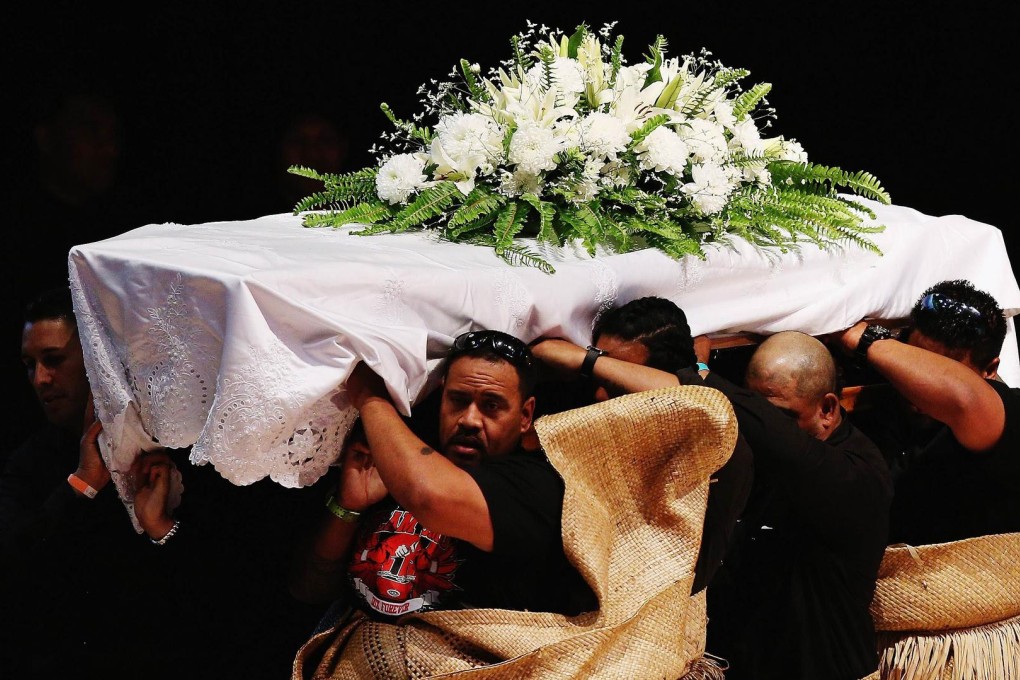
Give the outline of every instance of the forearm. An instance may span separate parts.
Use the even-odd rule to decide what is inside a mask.
[[[966,448],[978,451],[992,447],[1001,436],[1005,425],[1005,411],[1001,400],[993,388],[977,373],[960,362],[929,351],[891,339],[875,341],[868,350],[867,361],[902,395],[922,412],[950,427],[958,441]]]
[[[598,383],[614,393],[633,393],[669,387],[676,387],[679,383],[677,375],[638,364],[603,356],[596,361],[592,375]]]
[[[325,603],[335,598],[343,588],[348,557],[359,523],[343,521],[327,512],[316,534],[300,546],[293,562],[289,578],[289,590],[292,596],[302,602],[313,604]]]

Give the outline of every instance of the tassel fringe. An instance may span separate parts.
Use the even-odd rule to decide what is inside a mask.
[[[997,623],[957,630],[922,633],[878,633],[881,680],[1015,680],[1020,678],[1020,615]]]

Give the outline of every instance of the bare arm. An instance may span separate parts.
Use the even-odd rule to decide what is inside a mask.
[[[592,375],[599,384],[616,393],[632,393],[668,387],[676,387],[678,383],[677,375],[638,364],[602,356],[595,362]],[[538,342],[531,346],[533,355],[547,367],[559,373],[576,374],[580,368],[587,350],[563,339],[546,339]]]
[[[470,475],[427,445],[410,430],[391,401],[382,380],[362,362],[347,380],[347,393],[351,403],[359,411],[375,467],[391,496],[430,530],[467,541],[486,552],[493,549],[493,529],[486,501],[478,485]]]
[[[867,357],[869,364],[885,377],[895,389],[924,413],[948,426],[959,443],[970,451],[984,451],[995,445],[1001,437],[1005,427],[1005,410],[1001,399],[992,387],[972,369],[957,361],[933,352],[890,339],[875,341],[869,349]],[[862,321],[835,337],[845,352],[852,352],[856,347],[867,324]]]

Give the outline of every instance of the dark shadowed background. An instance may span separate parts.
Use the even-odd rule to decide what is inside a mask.
[[[813,162],[875,173],[895,202],[931,215],[959,214],[1002,228],[1008,247],[1015,248],[1011,186],[1017,148],[1009,94],[1016,91],[1015,23],[1004,15],[1005,3],[862,3],[614,2],[616,11],[593,11],[587,3],[327,3],[325,2],[136,3],[116,10],[75,2],[34,3],[34,8],[19,7],[5,22],[4,108],[15,118],[5,129],[3,170],[12,183],[31,165],[30,125],[33,101],[69,78],[94,83],[112,96],[124,123],[123,198],[134,205],[124,229],[162,220],[184,223],[242,219],[290,209],[275,199],[274,188],[281,172],[275,154],[286,120],[304,110],[324,114],[343,130],[349,145],[344,169],[354,170],[373,161],[367,150],[390,125],[378,108],[385,100],[401,118],[418,111],[416,89],[429,78],[443,79],[462,56],[486,68],[509,56],[509,38],[530,19],[568,32],[583,20],[595,28],[616,19],[629,63],[639,61],[657,32],[667,36],[671,56],[707,48],[725,65],[750,69],[745,85],[763,81],[774,84],[768,100],[779,116],[770,132],[801,141]],[[17,238],[18,224],[8,224],[7,233]]]

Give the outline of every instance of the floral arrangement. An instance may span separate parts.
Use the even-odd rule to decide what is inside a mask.
[[[521,236],[560,246],[578,240],[593,257],[599,245],[618,253],[652,246],[673,257],[704,256],[703,244],[737,238],[785,251],[807,241],[824,248],[849,242],[879,252],[867,235],[884,229],[864,221],[876,215],[850,193],[888,204],[891,200],[874,175],[810,163],[796,140],[761,136],[776,116],[765,100],[770,84],[740,85],[750,72],[721,65],[706,51],[680,59],[666,57],[667,40],[659,35],[639,63],[628,65],[622,52],[623,36],[612,38],[614,23],[594,32],[582,24],[570,36],[528,23],[528,29],[511,38],[511,58],[483,76],[479,66],[463,60],[450,76],[457,79],[420,88],[424,110],[409,120],[398,119],[385,103],[381,108],[396,130],[383,135],[383,145],[372,147],[379,165],[348,173],[331,175],[295,165],[288,172],[322,181],[325,188],[294,206],[307,227],[361,225],[360,235],[430,228],[442,239],[490,246],[507,262],[554,270]]]

